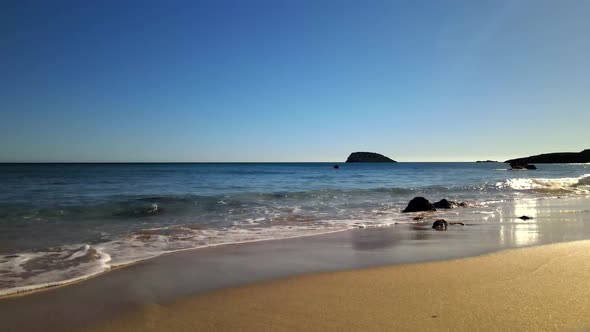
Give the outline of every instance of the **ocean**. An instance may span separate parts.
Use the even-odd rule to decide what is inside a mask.
[[[427,225],[437,218],[463,223],[462,232],[488,232],[512,224],[511,236],[501,238],[515,246],[535,245],[545,241],[539,235],[541,223],[562,223],[573,220],[583,227],[580,216],[587,216],[590,207],[579,207],[558,211],[550,204],[553,200],[590,196],[590,164],[539,164],[536,171],[510,171],[505,163],[429,163],[339,164],[339,169],[333,168],[333,163],[131,163],[127,164],[0,164],[0,295],[8,294],[75,281],[107,271],[113,267],[132,263],[176,251],[227,244],[306,236],[358,228],[385,227],[407,224]],[[424,219],[414,220],[415,215],[400,212],[414,196],[423,196],[433,202],[444,198],[468,203],[468,207],[423,214]],[[586,234],[573,228],[554,241],[578,239]],[[526,222],[516,218],[524,214],[535,218]],[[544,213],[551,213],[553,217],[544,219]]]

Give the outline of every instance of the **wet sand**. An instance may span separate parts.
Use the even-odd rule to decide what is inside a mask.
[[[247,331],[360,330],[404,331],[449,330],[547,331],[590,328],[590,277],[590,241],[557,244],[509,251],[485,256],[442,262],[426,263],[294,277],[271,282],[223,290],[162,305],[146,305],[139,310],[96,326],[89,331],[177,331],[236,330]]]
[[[404,224],[378,229],[361,229],[318,236],[217,247],[174,253],[116,270],[79,283],[15,297],[0,299],[0,311],[2,315],[2,331],[56,331],[75,330],[111,321],[149,307],[156,308],[180,300],[226,288],[314,273],[359,269],[381,266],[453,259],[480,255],[504,249],[558,242],[590,239],[590,223],[587,199],[550,200],[505,207],[493,221],[478,220],[481,216],[469,215],[469,209],[461,210],[456,218],[466,221],[466,226],[450,226],[448,231],[431,230],[429,218],[422,224]],[[522,221],[514,217],[524,213],[535,215],[535,220]]]

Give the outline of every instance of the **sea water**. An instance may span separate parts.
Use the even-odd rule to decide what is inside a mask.
[[[0,164],[0,295],[54,285],[84,278],[107,271],[113,267],[155,257],[168,252],[217,245],[303,236],[368,227],[394,227],[399,224],[427,223],[438,217],[462,223],[471,230],[489,230],[517,217],[520,212],[534,215],[536,210],[525,207],[565,197],[587,197],[590,192],[590,164],[539,164],[536,171],[510,171],[505,163],[422,163],[340,164],[336,170],[333,163],[191,163],[141,164]],[[423,196],[433,202],[444,198],[468,203],[468,207],[420,215],[400,213],[414,196]],[[536,245],[535,220],[524,224],[527,236],[512,241],[526,241],[515,245]],[[506,210],[506,206],[521,206],[521,210]],[[583,207],[572,213],[589,213]]]

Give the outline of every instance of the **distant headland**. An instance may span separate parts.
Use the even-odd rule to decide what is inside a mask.
[[[551,153],[543,154],[520,158],[512,159],[505,161],[507,163],[590,163],[590,149],[587,149],[580,152],[565,152]]]
[[[377,153],[371,152],[355,152],[350,154],[345,163],[356,163],[360,162],[373,163],[396,163],[396,161],[383,155]]]

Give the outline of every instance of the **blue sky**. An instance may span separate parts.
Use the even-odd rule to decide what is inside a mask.
[[[77,1],[3,1],[0,5],[0,161],[343,161],[351,151],[376,151],[400,161],[466,161],[480,159],[499,159],[555,151],[577,151],[590,147],[590,19],[590,1],[321,1]]]

